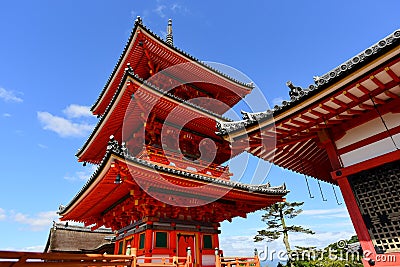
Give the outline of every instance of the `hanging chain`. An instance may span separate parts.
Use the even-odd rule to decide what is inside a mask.
[[[317,181],[319,188],[322,198],[323,201],[327,201],[327,199],[325,199],[320,183],[319,179],[317,179]],[[316,175],[317,177],[316,172],[314,165],[312,165],[313,173],[314,171],[315,177]]]
[[[307,176],[305,172],[304,164],[304,160],[302,160],[301,163],[302,170],[303,172],[307,187],[309,195],[309,196],[311,199],[315,197],[312,195],[308,181]]]
[[[341,204],[343,203],[339,202],[336,192],[334,185],[332,185],[332,187],[336,201],[338,205],[343,205]]]
[[[327,199],[325,199],[321,186],[320,182],[321,181],[317,180],[319,188],[321,195],[323,201],[327,201]]]
[[[396,150],[400,150],[399,149],[395,141],[394,140],[394,139],[390,132],[389,128],[388,128],[386,123],[377,106],[375,102],[371,96],[370,94],[369,96],[372,102],[374,107],[378,114],[387,132],[392,141],[393,144],[396,149]]]

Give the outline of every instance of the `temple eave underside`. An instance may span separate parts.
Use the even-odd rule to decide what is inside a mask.
[[[239,122],[219,122],[217,126],[221,134],[234,145],[240,146],[240,143],[247,144],[246,151],[258,157],[290,170],[323,180],[330,183],[337,183],[331,178],[332,162],[327,147],[336,140],[340,139],[342,133],[356,126],[362,123],[390,112],[399,113],[400,99],[400,57],[396,56],[388,61],[380,64],[358,78],[341,87],[333,85],[322,93],[316,94],[309,90],[303,95],[305,99],[302,103],[295,105],[288,102],[281,106],[269,111],[257,113],[244,113],[244,120]],[[346,149],[341,149],[338,153],[344,153]],[[311,97],[305,97],[309,93]]]

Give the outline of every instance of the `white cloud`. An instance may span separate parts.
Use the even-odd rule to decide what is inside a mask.
[[[171,7],[170,9],[175,12],[181,10],[182,10],[182,6],[176,3],[174,3]]]
[[[314,230],[315,229],[339,229],[339,228],[348,230],[350,229],[354,229],[354,227],[349,217],[348,220],[337,222],[337,221],[329,223],[322,223],[318,222],[317,224],[308,225],[307,227]],[[333,220],[329,219],[327,220],[331,221]]]
[[[171,11],[175,13],[186,14],[190,13],[189,12],[189,9],[186,7],[176,3],[174,3],[170,8]]]
[[[89,117],[93,116],[90,110],[90,107],[88,106],[84,106],[73,104],[72,104],[63,110],[63,113],[69,118],[76,118],[85,117]]]
[[[55,116],[47,112],[37,112],[38,119],[43,124],[43,129],[52,131],[58,133],[62,137],[80,137],[85,136],[93,130],[94,126],[85,122],[81,123],[75,123],[69,120],[62,117]]]
[[[11,117],[11,114],[7,113],[3,113],[2,116],[6,118],[7,118]]]
[[[0,247],[0,251],[16,251],[33,252],[42,252],[44,251],[45,245],[35,245],[37,246],[20,247]]]
[[[253,240],[253,236],[233,236],[229,235],[231,236],[221,236],[220,239],[220,247],[223,251],[224,252],[224,256],[250,256],[253,254],[254,248],[258,248],[259,249],[263,247],[264,245],[260,243],[255,243]]]
[[[164,12],[166,8],[166,6],[164,5],[158,5],[154,10],[155,13],[162,18],[165,18],[166,16]]]
[[[19,103],[23,102],[23,99],[17,96],[15,92],[11,91],[5,89],[0,87],[0,99],[2,99],[6,102],[14,102]]]
[[[69,181],[87,181],[93,173],[97,168],[97,166],[95,165],[89,165],[91,166],[87,169],[83,171],[77,171],[74,175],[70,175],[68,174],[63,178]]]
[[[28,225],[29,226],[29,230],[34,231],[41,231],[47,228],[51,227],[53,221],[58,221],[58,216],[55,211],[49,211],[45,212],[40,212],[34,216],[30,216],[26,214],[21,213],[17,213],[13,214],[12,219],[16,222],[22,224]]]
[[[45,246],[43,245],[35,245],[37,246],[33,246],[25,247],[19,250],[19,251],[32,252],[43,252],[45,248]]]
[[[305,234],[301,233],[294,233],[290,235],[289,239],[293,246],[303,246],[305,247],[310,246],[314,246],[318,248],[323,248],[329,245],[330,244],[337,242],[341,240],[346,240],[350,238],[351,236],[355,234],[355,232],[354,231],[350,231],[330,232],[327,231],[323,232],[317,232],[316,234],[312,235]]]
[[[0,208],[0,221],[7,219],[6,218],[6,213],[4,209]]]
[[[38,147],[39,147],[43,149],[47,149],[49,147],[43,144],[40,144],[39,142]]]
[[[308,210],[304,210],[302,213],[302,215],[312,216],[316,218],[326,218],[324,219],[331,218],[349,218],[349,216],[348,212],[346,208],[337,208],[335,209],[320,209]]]

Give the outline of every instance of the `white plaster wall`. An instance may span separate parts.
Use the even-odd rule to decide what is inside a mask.
[[[386,131],[386,130],[380,118],[379,117],[366,123],[349,130],[346,132],[345,136],[335,142],[337,148],[339,149],[379,133]],[[382,116],[385,122],[389,129],[393,128],[400,125],[400,113],[389,113]]]
[[[372,158],[383,155],[396,150],[396,149],[390,137],[388,137],[379,141],[363,147],[349,152],[341,155],[341,157],[344,167],[347,167],[357,163],[359,163]],[[398,148],[400,148],[400,134],[392,136]]]

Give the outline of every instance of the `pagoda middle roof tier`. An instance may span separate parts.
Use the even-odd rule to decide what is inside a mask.
[[[285,186],[273,187],[269,185],[252,185],[219,179],[212,176],[191,171],[178,169],[172,166],[161,164],[154,164],[148,161],[130,156],[125,147],[119,145],[115,139],[109,142],[107,152],[102,162],[86,184],[67,206],[59,208],[63,220],[71,220],[83,222],[87,225],[96,224],[95,228],[102,226],[111,227],[115,230],[123,227],[134,221],[151,216],[171,218],[180,214],[185,214],[192,220],[197,220],[201,222],[220,222],[224,220],[230,220],[234,217],[239,216],[245,217],[247,213],[266,207],[279,201],[284,201],[283,197],[288,193]],[[125,223],[119,224],[118,221],[127,219]]]
[[[400,29],[391,34],[326,74],[315,78],[315,85],[311,85],[307,88],[296,87],[289,83],[292,90],[291,100],[283,101],[281,105],[277,105],[271,110],[255,113],[243,112],[243,120],[232,122],[218,122],[217,127],[221,136],[234,143],[244,139],[248,139],[248,144],[256,143],[244,149],[256,156],[271,162],[284,168],[331,183],[336,183],[331,176],[332,166],[322,140],[332,135],[331,139],[339,138],[340,132],[345,132],[356,124],[365,121],[372,116],[398,108],[400,103]],[[277,144],[268,147],[260,145],[271,140]]]
[[[155,114],[156,118],[163,122],[167,119],[169,123],[173,123],[179,130],[183,127],[193,132],[215,140],[219,142],[226,142],[224,139],[216,134],[216,119],[226,121],[230,120],[190,102],[179,98],[163,91],[142,79],[137,75],[127,70],[118,88],[108,106],[105,112],[84,144],[77,154],[79,161],[97,164],[101,161],[105,153],[108,140],[111,135],[116,139],[122,142],[124,138],[136,131],[144,131],[143,128],[146,123],[150,123],[150,113]]]
[[[213,97],[225,103],[231,107],[252,91],[253,85],[241,82],[205,64],[174,46],[167,43],[161,38],[144,26],[141,19],[137,19],[131,33],[130,37],[114,69],[100,95],[92,107],[92,112],[96,115],[102,115],[105,111],[117,89],[124,75],[124,71],[127,66],[131,66],[134,72],[144,79],[150,78],[150,66],[157,66],[157,71],[163,71],[168,74],[168,68],[179,65],[186,68],[182,71],[173,71],[169,73],[171,77],[183,83],[196,83],[196,87],[200,90],[210,93]]]

